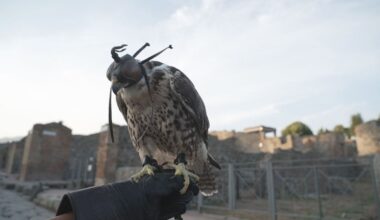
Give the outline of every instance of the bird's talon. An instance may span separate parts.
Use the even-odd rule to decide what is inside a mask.
[[[175,169],[175,171],[174,175],[177,176],[183,176],[184,180],[184,185],[182,189],[180,190],[180,194],[185,194],[189,186],[190,182],[190,178],[192,178],[196,180],[197,182],[199,179],[200,178],[196,175],[192,173],[185,168],[185,164],[181,163],[177,164],[179,165],[169,165]]]
[[[199,176],[198,176],[194,174],[189,172],[189,176],[196,182],[200,181],[199,180]]]
[[[132,175],[131,179],[132,181],[137,183],[143,176],[147,175],[151,176],[154,175],[154,172],[156,168],[154,166],[147,164],[145,165],[144,165],[142,169],[138,172],[136,174]]]

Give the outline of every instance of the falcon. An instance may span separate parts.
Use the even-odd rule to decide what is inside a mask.
[[[113,60],[107,71],[107,77],[112,83],[110,94],[110,101],[112,92],[116,95],[116,101],[119,109],[127,123],[129,133],[133,146],[137,151],[143,164],[143,170],[132,176],[132,180],[138,182],[143,175],[153,175],[158,168],[157,164],[166,164],[175,169],[175,175],[184,175],[184,186],[179,192],[185,194],[191,178],[197,181],[202,194],[207,196],[216,193],[215,177],[212,170],[212,166],[221,169],[219,165],[208,151],[207,143],[209,123],[204,103],[190,79],[182,72],[176,68],[157,61],[150,61],[168,48],[172,49],[171,45],[155,54],[141,61],[135,58],[138,54],[150,44],[146,43],[132,56],[128,54],[121,57],[117,53],[125,50],[126,44],[112,48],[111,53]],[[109,107],[110,132],[113,139],[111,112],[111,101]],[[175,163],[167,163],[171,161]]]

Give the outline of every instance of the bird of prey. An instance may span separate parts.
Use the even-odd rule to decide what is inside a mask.
[[[189,183],[189,178],[193,178],[198,181],[199,188],[204,195],[211,195],[216,192],[215,176],[212,171],[212,166],[220,169],[219,165],[208,151],[207,144],[209,122],[204,103],[193,84],[185,74],[176,68],[157,61],[150,61],[167,49],[172,49],[171,45],[157,53],[141,61],[135,59],[138,54],[150,44],[146,43],[132,56],[127,54],[119,58],[118,52],[124,51],[126,44],[112,48],[111,53],[113,60],[107,71],[107,77],[112,83],[111,89],[116,96],[118,107],[127,123],[130,137],[135,149],[136,149],[143,164],[142,170],[133,176],[132,180],[137,181],[144,175],[153,175],[157,167],[154,165],[172,161],[171,165],[175,170],[175,175],[184,175],[184,186],[180,193],[185,193]],[[112,137],[112,120],[110,120],[110,129]]]

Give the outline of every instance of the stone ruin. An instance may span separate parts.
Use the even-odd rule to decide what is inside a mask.
[[[374,120],[363,124],[359,125],[355,128],[355,132],[357,145],[358,153],[361,156],[369,155],[373,154],[380,153],[380,120]]]
[[[215,132],[210,132],[210,136],[217,139],[216,147],[212,141],[209,149],[217,148],[224,142],[228,142],[230,146],[233,146],[234,150],[246,153],[268,153],[273,154],[281,150],[290,150],[303,153],[311,152],[315,152],[318,156],[323,157],[337,158],[344,157],[352,157],[356,156],[356,147],[354,142],[346,138],[343,134],[331,132],[315,136],[313,135],[301,137],[296,135],[288,135],[285,137],[276,137],[276,129],[265,126],[258,126],[256,127],[248,128],[241,132],[229,131]],[[273,137],[267,137],[267,133],[273,133]]]
[[[110,141],[107,125],[103,126],[100,132],[89,135],[72,135],[71,129],[59,123],[36,124],[25,138],[16,142],[0,144],[0,169],[22,181],[57,180],[74,181],[80,186],[99,185],[125,179],[142,166],[138,154],[134,149],[130,140],[127,127],[114,125],[115,137],[115,144]],[[209,150],[220,163],[247,163],[261,161],[271,158],[273,160],[285,160],[325,158],[346,158],[355,157],[357,153],[355,141],[347,139],[343,134],[335,133],[328,133],[316,136],[296,136],[276,137],[276,129],[264,125],[248,128],[241,132],[231,131],[225,131],[209,132]],[[357,127],[357,138],[359,155],[370,154],[379,152],[379,127],[378,122],[369,122]]]
[[[130,169],[134,170],[133,166],[141,168],[141,163],[138,154],[133,147],[133,146],[129,137],[128,128],[124,126],[113,125],[114,133],[114,143],[112,143],[108,130],[108,125],[104,125],[101,130],[100,135],[98,148],[97,152],[97,156],[95,185],[100,185],[111,182],[117,181],[123,179],[123,174],[121,170],[125,169],[125,167],[133,167]]]
[[[21,162],[19,180],[23,181],[50,180],[59,180],[63,179],[66,173],[68,165],[68,160],[70,153],[70,148],[72,141],[71,130],[60,122],[59,123],[39,124],[34,125],[32,129],[26,137]],[[14,168],[9,167],[8,172]]]

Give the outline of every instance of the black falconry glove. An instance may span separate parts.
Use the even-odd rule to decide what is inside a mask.
[[[74,212],[75,220],[166,220],[185,213],[186,209],[186,204],[190,202],[194,196],[198,194],[199,190],[195,183],[191,181],[188,191],[182,195],[178,192],[183,186],[184,181],[182,176],[174,176],[172,171],[168,172],[165,171],[151,176],[145,176],[137,183],[129,181],[114,183],[101,186],[88,188],[66,194],[62,199],[56,214],[59,215],[70,212]]]

